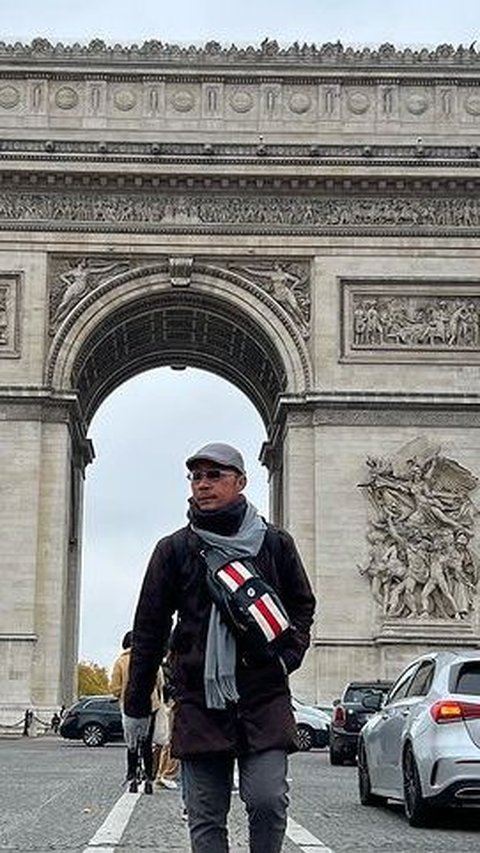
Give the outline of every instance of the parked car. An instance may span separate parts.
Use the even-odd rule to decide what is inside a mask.
[[[348,683],[344,688],[341,699],[335,701],[333,718],[330,726],[329,745],[330,764],[339,765],[347,761],[354,762],[356,758],[359,733],[368,718],[372,715],[373,711],[367,709],[363,703],[363,699],[368,695],[373,695],[381,697],[386,696],[393,682],[376,680],[378,681],[356,681]]]
[[[326,713],[315,707],[306,704],[297,699],[292,697],[292,704],[296,723],[299,746],[301,751],[307,751],[314,747],[324,747],[328,744],[329,738],[329,719]]]
[[[332,704],[323,703],[325,704],[316,704],[312,706],[319,710],[320,710],[326,714],[328,718],[330,723],[333,718],[334,708]]]
[[[82,739],[87,746],[94,747],[100,746],[111,740],[123,738],[122,720],[118,700],[108,695],[81,697],[65,714],[60,725],[59,732],[62,737],[69,739]],[[292,697],[292,703],[297,729],[300,750],[305,751],[315,747],[323,747],[328,744],[329,732],[329,719],[327,714]]]
[[[83,740],[86,745],[92,747],[98,747],[111,740],[123,738],[122,720],[120,707],[117,699],[109,695],[83,696],[65,712],[59,728],[60,735],[67,739]]]
[[[380,804],[388,798],[403,800],[406,815],[411,826],[427,826],[434,816],[436,806],[480,806],[480,652],[471,650],[434,651],[416,659],[401,673],[383,704],[380,697],[368,696],[363,700],[367,708],[378,711],[367,722],[361,732],[358,757],[358,782],[361,803],[367,806]]]

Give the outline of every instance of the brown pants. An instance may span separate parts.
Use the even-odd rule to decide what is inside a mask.
[[[170,751],[170,744],[167,744],[161,747],[159,757],[155,781],[159,782],[161,778],[172,780],[176,780],[178,778],[180,767],[179,759],[172,757]]]

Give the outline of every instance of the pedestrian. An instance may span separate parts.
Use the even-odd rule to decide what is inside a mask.
[[[142,736],[135,745],[130,745],[127,739],[127,777],[128,789],[130,793],[136,793],[138,789],[138,780],[139,760],[143,760],[143,770],[145,775],[144,788],[144,794],[153,794],[153,748],[152,743],[156,712],[159,708],[161,703],[158,689],[156,682],[152,687],[149,698],[148,723]],[[122,651],[115,661],[112,670],[112,674],[110,682],[110,692],[119,699],[122,710],[122,719],[124,720],[123,709],[125,694],[129,678],[130,661],[132,640],[132,631],[128,631],[124,636],[122,642]]]
[[[136,744],[148,729],[150,693],[171,632],[173,614],[177,619],[171,645],[174,671],[175,703],[172,738],[172,754],[181,758],[192,853],[228,853],[227,817],[230,806],[235,758],[239,768],[239,795],[245,805],[249,823],[250,853],[279,853],[283,845],[288,801],[287,755],[298,747],[287,674],[298,668],[308,647],[315,602],[311,587],[291,535],[267,523],[243,494],[247,479],[242,453],[230,445],[215,442],[202,448],[186,460],[191,487],[187,526],[160,540],[153,551],[141,589],[134,622],[130,676],[125,697],[125,733],[128,744]],[[247,614],[259,627],[265,611],[262,637],[270,637],[272,645],[251,644],[250,620],[244,639],[231,607],[224,607],[215,592],[221,576],[227,605],[235,604],[226,586],[251,594],[257,605]],[[257,590],[262,591],[262,601],[257,601]]]
[[[33,711],[30,709],[26,709],[24,715],[22,736],[29,736],[31,727],[33,722]]]
[[[59,728],[61,720],[59,713],[55,711],[52,715],[50,722],[50,726],[52,730],[54,733],[58,733]]]

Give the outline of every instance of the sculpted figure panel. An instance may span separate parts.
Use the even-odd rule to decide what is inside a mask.
[[[0,286],[0,347],[8,344],[8,306],[7,302],[8,290],[7,286]]]
[[[308,265],[301,264],[272,262],[246,266],[240,265],[231,265],[231,268],[247,274],[251,277],[263,288],[284,308],[299,328],[303,337],[308,339],[310,332],[309,328],[310,312],[310,290]]]
[[[104,257],[67,257],[53,256],[50,261],[49,310],[50,332],[54,333],[60,324],[85,295],[92,292],[102,283],[126,272],[141,275],[145,268],[145,258],[111,259]],[[309,325],[311,299],[310,295],[309,264],[301,261],[294,262],[262,261],[248,266],[241,262],[235,263],[229,259],[223,266],[226,272],[235,272],[269,293],[291,318],[304,338],[308,338],[310,331]],[[186,287],[190,285],[194,268],[194,257],[180,255],[169,257],[169,273],[172,287]]]
[[[98,285],[101,280],[110,273],[122,271],[128,269],[128,263],[121,261],[110,262],[84,257],[80,257],[68,262],[64,269],[60,269],[51,289],[50,300],[50,322],[52,330],[59,324],[84,295]]]
[[[355,294],[353,298],[353,310],[351,318],[353,347],[358,348],[442,349],[478,349],[480,341],[480,296],[459,297],[451,295],[442,298],[430,296],[401,296],[397,297]]]
[[[470,616],[476,599],[480,568],[480,558],[473,545],[475,517],[479,512],[470,495],[478,487],[478,478],[465,468],[441,453],[441,448],[420,437],[409,443],[391,458],[370,457],[366,461],[369,472],[368,480],[360,485],[365,491],[372,512],[367,533],[369,548],[368,561],[358,567],[361,575],[368,578],[373,596],[384,616],[397,617],[465,620]]]
[[[5,357],[13,357],[19,355],[19,335],[20,331],[19,316],[20,273],[0,273],[0,358]]]

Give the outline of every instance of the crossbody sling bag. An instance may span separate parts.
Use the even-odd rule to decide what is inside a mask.
[[[253,657],[259,659],[271,658],[280,652],[285,640],[292,630],[290,619],[278,594],[260,575],[250,560],[244,558],[229,561],[215,570],[207,568],[207,585],[211,598],[219,609],[226,623],[236,638],[240,640],[246,651]]]

